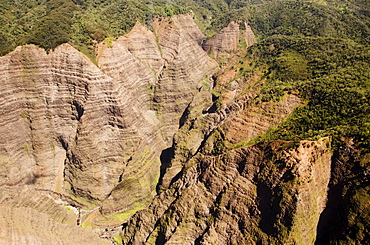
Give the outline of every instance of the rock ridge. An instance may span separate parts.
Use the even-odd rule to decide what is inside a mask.
[[[147,206],[155,194],[161,166],[160,156],[162,151],[172,145],[173,135],[178,128],[181,115],[197,93],[203,81],[209,79],[218,66],[202,49],[198,44],[203,37],[190,15],[180,15],[154,24],[154,33],[139,23],[126,35],[108,45],[103,43],[99,49],[98,67],[69,44],[64,44],[49,53],[33,45],[19,47],[9,54],[0,58],[0,66],[3,71],[0,75],[0,83],[4,89],[0,93],[1,134],[0,145],[1,173],[2,177],[0,184],[3,194],[9,198],[3,200],[0,204],[19,205],[5,200],[14,199],[22,200],[21,207],[35,209],[29,195],[19,196],[16,186],[32,186],[32,192],[51,205],[51,210],[58,210],[56,216],[69,217],[67,222],[78,223],[86,227],[101,229],[118,226],[135,212]],[[63,205],[73,206],[80,210],[78,221],[75,216],[68,216],[54,200],[62,199]],[[53,214],[41,206],[34,210],[49,216]]]

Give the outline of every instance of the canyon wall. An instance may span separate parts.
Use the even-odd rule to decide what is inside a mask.
[[[204,43],[204,36],[190,15],[179,15],[154,20],[151,30],[138,22],[130,32],[114,41],[98,44],[97,65],[69,44],[64,44],[49,52],[32,45],[23,46],[0,58],[0,82],[2,89],[0,93],[0,194],[0,215],[4,218],[0,223],[0,244],[34,243],[47,244],[238,244],[275,244],[282,243],[309,244],[315,241],[318,222],[326,203],[331,164],[330,138],[323,138],[316,141],[253,143],[255,139],[282,123],[302,101],[295,93],[286,93],[280,100],[262,101],[258,96],[266,78],[264,70],[255,70],[243,77],[233,65],[256,40],[250,27],[245,23],[246,30],[239,30],[239,24],[232,22],[219,33]]]
[[[8,199],[23,200],[17,206],[28,208],[33,205],[28,196],[20,196],[16,186],[27,186],[33,193],[76,208],[79,218],[73,221],[86,227],[95,228],[116,227],[136,211],[147,206],[155,194],[161,166],[160,156],[163,150],[171,146],[173,134],[177,129],[183,112],[202,85],[203,81],[208,79],[217,67],[217,63],[208,57],[198,44],[203,36],[189,15],[181,15],[154,23],[154,33],[138,23],[128,35],[120,38],[111,44],[102,44],[99,50],[98,67],[69,44],[64,44],[49,53],[33,45],[19,47],[9,54],[0,58],[1,74],[1,137],[0,145],[1,167],[1,190]]]
[[[243,23],[245,27],[245,30],[241,30],[240,25],[234,21],[232,21],[218,33],[207,40],[203,43],[203,47],[206,52],[212,57],[222,64],[226,63],[241,48],[246,48],[252,45],[256,42],[255,36],[251,28],[247,23]]]
[[[194,240],[199,244],[277,244],[281,243],[312,244],[315,240],[316,229],[320,215],[326,203],[327,186],[330,178],[330,160],[332,153],[328,149],[329,139],[323,139],[316,142],[304,141],[297,144],[290,142],[275,142],[271,144],[261,144],[229,151],[224,154],[213,156],[199,154],[187,163],[182,170],[179,178],[172,184],[170,188],[160,194],[147,209],[141,211],[134,215],[124,227],[122,235],[124,244],[194,244]]]

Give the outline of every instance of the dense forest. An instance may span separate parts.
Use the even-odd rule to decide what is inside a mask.
[[[93,46],[95,42],[100,42],[107,38],[116,38],[128,32],[137,21],[145,23],[148,27],[155,16],[165,16],[183,13],[191,13],[202,30],[210,37],[232,20],[242,23],[245,21],[249,22],[258,37],[262,39],[272,35],[279,34],[289,36],[311,36],[348,38],[360,43],[366,44],[370,42],[369,10],[367,0],[339,1],[307,1],[233,0],[144,0],[137,1],[125,0],[29,0],[0,0],[0,54],[3,55],[13,50],[16,46],[28,43],[36,44],[48,50],[53,49],[61,43],[68,42],[87,54],[93,55]]]
[[[272,128],[265,134],[245,144],[253,144],[261,141],[317,139],[329,135],[332,139],[332,146],[337,155],[341,155],[351,140],[359,153],[352,160],[351,172],[346,173],[342,180],[347,186],[338,191],[350,204],[337,210],[347,214],[342,216],[333,216],[332,225],[327,235],[317,234],[324,244],[328,241],[345,241],[349,244],[365,237],[369,226],[369,218],[364,216],[366,212],[360,212],[368,205],[370,146],[370,10],[369,0],[319,0],[315,1],[275,0],[102,0],[0,0],[0,55],[4,55],[14,50],[16,46],[26,44],[35,44],[50,51],[66,41],[94,60],[94,47],[97,43],[114,39],[128,32],[138,20],[150,28],[151,21],[157,16],[169,16],[182,13],[190,13],[205,34],[210,37],[233,20],[241,24],[242,29],[245,21],[250,24],[259,42],[248,49],[238,63],[229,69],[237,69],[242,77],[256,67],[267,67],[263,78],[267,78],[257,99],[262,101],[279,100],[288,93],[297,93],[304,102],[278,128]],[[341,183],[331,183],[333,187]]]

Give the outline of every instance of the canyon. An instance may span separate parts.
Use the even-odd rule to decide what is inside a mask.
[[[34,45],[20,46],[10,53],[0,58],[0,116],[0,193],[0,244],[281,244],[312,244],[316,241],[320,217],[327,206],[330,183],[337,181],[333,177],[340,164],[350,160],[333,154],[330,136],[315,140],[259,142],[253,145],[253,140],[279,125],[298,107],[305,103],[296,93],[287,93],[279,100],[259,101],[258,96],[267,77],[263,68],[255,69],[243,76],[233,67],[257,40],[247,22],[243,30],[237,22],[232,22],[207,41],[189,13],[155,19],[150,28],[138,22],[129,33],[111,42],[104,41],[97,46],[97,64],[69,44],[63,44],[49,52]]]

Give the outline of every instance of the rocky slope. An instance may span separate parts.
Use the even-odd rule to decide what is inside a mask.
[[[71,205],[77,208],[78,220],[72,221],[87,227],[114,227],[120,224],[137,210],[149,204],[154,194],[160,171],[160,156],[162,151],[172,145],[172,137],[178,126],[181,115],[201,86],[202,82],[217,68],[217,63],[208,57],[198,44],[203,36],[189,15],[182,15],[154,23],[155,34],[138,23],[128,35],[119,39],[115,42],[101,46],[99,53],[99,68],[71,46],[66,43],[48,54],[44,50],[31,45],[19,47],[11,53],[0,58],[0,65],[3,71],[0,78],[3,89],[1,93],[1,140],[0,144],[1,158],[1,189],[7,199],[22,200],[15,206],[34,207],[28,195],[20,196],[12,186],[29,186],[35,194],[51,200],[60,200],[65,205]],[[48,213],[47,209],[41,208],[36,210]],[[62,210],[60,216],[64,215]]]
[[[309,244],[315,242],[315,231],[320,214],[325,206],[327,187],[330,177],[331,152],[327,150],[328,138],[315,142],[306,141],[296,145],[290,142],[276,142],[272,144],[262,144],[230,151],[224,154],[213,156],[199,154],[186,164],[179,178],[169,189],[160,194],[148,208],[139,212],[124,226],[123,235],[124,244],[194,244],[194,241],[201,244],[275,244],[280,242],[300,244]]]
[[[238,51],[239,45],[245,45],[244,49],[252,45],[256,42],[256,39],[253,32],[248,24],[244,22],[245,30],[241,30],[239,24],[233,21],[232,21],[217,34],[212,37],[206,41],[203,45],[204,50],[208,52],[210,56],[214,58],[221,63],[225,63]]]
[[[352,175],[346,175],[357,152],[351,141],[343,154],[331,151],[331,137],[324,137],[316,140],[257,142],[258,137],[262,137],[281,124],[299,106],[305,103],[298,95],[298,91],[284,91],[278,99],[264,99],[261,92],[270,75],[267,64],[254,66],[255,60],[246,58],[251,51],[248,47],[257,42],[248,23],[243,31],[236,22],[232,22],[215,36],[204,42],[204,36],[189,14],[155,19],[150,29],[138,22],[128,34],[111,42],[107,40],[97,47],[97,66],[69,44],[64,44],[49,53],[33,45],[22,46],[0,59],[0,117],[0,217],[0,244],[36,243],[41,244],[289,244],[312,244],[316,241],[325,241],[325,231],[329,228],[331,214],[336,211],[335,200],[339,199],[347,182],[352,183],[347,193],[356,192],[359,185]],[[369,209],[365,199],[358,199],[358,205],[346,210]],[[346,194],[345,198],[354,198],[352,194]],[[352,219],[364,219],[360,214]]]
[[[36,211],[35,209],[22,207],[17,208],[6,206],[0,206],[0,215],[1,219],[0,224],[2,228],[0,230],[0,244],[14,245],[19,244],[71,244],[91,244],[102,245],[111,244],[109,241],[99,238],[97,234],[93,233],[90,229],[86,228],[78,227],[74,224],[62,224],[49,217],[48,215]]]
[[[317,141],[287,142],[274,142],[245,147],[250,140],[276,126],[301,103],[299,98],[293,94],[285,96],[280,102],[257,102],[256,97],[259,92],[258,86],[245,92],[250,85],[260,81],[262,73],[257,70],[247,78],[237,78],[237,72],[229,69],[219,72],[216,84],[223,88],[222,105],[214,112],[204,98],[194,98],[188,109],[186,120],[176,135],[172,158],[161,180],[160,193],[148,208],[138,212],[124,225],[121,235],[123,244],[273,244],[285,243],[306,244],[314,243],[316,236],[316,228],[321,214],[326,204],[331,162],[330,139],[326,138]]]

